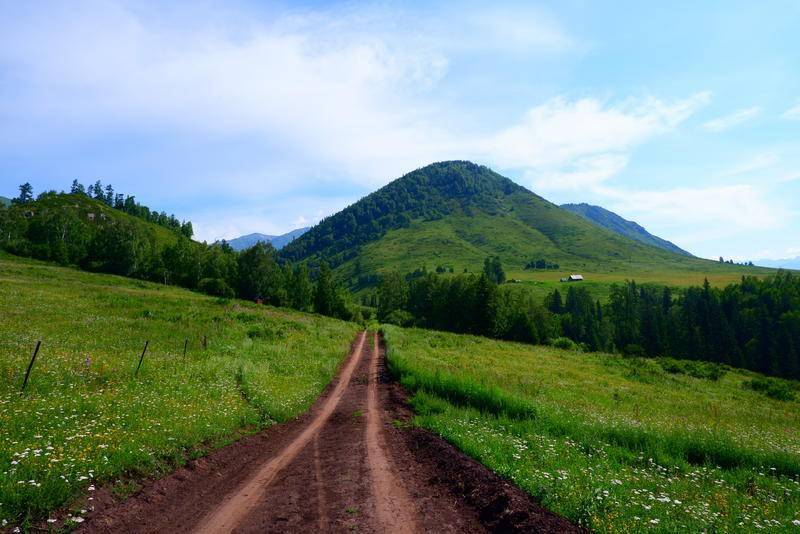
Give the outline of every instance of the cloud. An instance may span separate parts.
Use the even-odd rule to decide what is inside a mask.
[[[689,244],[736,235],[743,231],[765,231],[781,227],[790,215],[784,207],[768,198],[762,187],[746,184],[724,186],[675,188],[662,190],[640,191],[618,188],[604,188],[600,191],[616,209],[639,221],[658,220],[679,232],[686,231],[685,235],[675,238],[682,243]]]
[[[710,132],[720,132],[728,130],[738,125],[755,118],[761,114],[762,110],[760,107],[756,106],[738,110],[730,114],[707,121],[701,126],[706,130]]]
[[[562,97],[555,98],[529,110],[519,123],[503,130],[483,141],[480,149],[488,159],[503,168],[522,169],[535,186],[544,189],[572,189],[601,183],[624,168],[631,149],[655,136],[672,130],[710,100],[709,92],[702,92],[670,104],[655,98],[631,99],[618,104],[609,105],[597,99],[587,98],[572,101]]]
[[[784,118],[794,120],[800,120],[800,104],[785,111],[783,115]]]

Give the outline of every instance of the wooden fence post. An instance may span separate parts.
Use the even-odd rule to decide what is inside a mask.
[[[184,347],[183,352],[183,358],[185,359],[187,351],[188,345],[188,339],[185,339]]]
[[[30,374],[35,361],[41,346],[42,341],[40,339],[37,343],[29,364],[28,364],[21,391],[24,392],[27,386],[29,379]]]
[[[148,339],[145,343],[143,351],[140,357],[140,359],[135,372],[135,376],[138,376],[138,373],[143,361],[143,359],[147,350],[149,344],[149,340]]]

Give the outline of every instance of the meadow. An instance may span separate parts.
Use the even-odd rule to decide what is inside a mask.
[[[243,435],[291,418],[307,410],[334,375],[359,327],[352,323],[233,300],[216,299],[180,289],[113,276],[92,274],[0,254],[0,512],[0,526],[18,524],[24,528],[66,505],[69,524],[82,523],[82,511],[73,507],[74,498],[94,491],[98,484],[110,484],[122,495],[134,490],[137,478],[161,473]],[[25,392],[20,391],[36,341],[43,340]],[[146,340],[149,344],[140,369],[136,371]]]
[[[478,337],[384,326],[390,372],[412,393],[417,424],[438,434],[502,476],[518,484],[547,507],[595,532],[679,531],[736,532],[760,530],[796,532],[800,527],[800,401],[800,386],[792,382],[781,383],[793,394],[780,401],[746,386],[758,375],[700,362],[625,358],[613,355],[571,351],[497,341]]]

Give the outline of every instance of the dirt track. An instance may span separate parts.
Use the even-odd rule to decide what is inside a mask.
[[[306,416],[241,440],[192,463],[165,478],[150,482],[136,495],[120,503],[105,489],[95,495],[96,510],[82,526],[82,532],[335,532],[356,530],[362,532],[477,532],[496,531],[555,532],[578,531],[573,525],[538,506],[520,490],[508,484],[437,437],[409,425],[395,423],[410,419],[402,389],[384,379],[382,351],[377,336],[361,333],[337,378]]]

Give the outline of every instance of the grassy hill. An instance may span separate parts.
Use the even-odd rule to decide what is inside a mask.
[[[702,283],[704,276],[719,284],[737,280],[743,274],[766,274],[769,270],[728,265],[686,256],[645,244],[600,227],[544,199],[485,167],[460,160],[433,164],[405,175],[325,220],[283,249],[282,255],[293,260],[328,261],[344,281],[357,288],[365,276],[393,269],[408,273],[425,265],[430,271],[438,266],[452,267],[455,272],[479,270],[488,255],[499,255],[510,277],[522,280],[539,289],[548,288],[569,272],[582,272],[590,283],[599,283],[598,290],[610,282],[633,278],[638,280],[683,285]],[[558,270],[525,270],[527,263],[538,259],[560,265]]]
[[[772,379],[703,362],[630,358],[597,353],[591,354],[496,341],[485,338],[387,326],[385,330],[390,371],[411,391],[416,423],[440,435],[505,478],[510,479],[553,510],[595,532],[746,532],[760,530],[793,532],[800,524],[800,383],[774,380],[774,388],[787,394],[768,396],[757,386]]]
[[[598,206],[583,203],[579,204],[562,204],[561,208],[576,214],[599,226],[643,243],[683,255],[692,256],[689,252],[682,249],[673,243],[652,234],[636,222],[629,221],[610,211]]]
[[[103,202],[80,194],[54,194],[45,196],[39,199],[26,204],[12,205],[10,209],[12,216],[26,218],[29,224],[35,224],[47,219],[56,218],[63,220],[66,228],[79,232],[92,234],[107,225],[122,224],[130,224],[151,236],[158,248],[174,243],[177,238],[176,232],[168,228],[130,215],[120,210],[112,208]]]
[[[40,519],[96,484],[117,481],[120,492],[136,490],[130,478],[169,470],[185,458],[201,455],[208,448],[222,445],[238,436],[290,418],[306,410],[334,375],[357,329],[356,324],[239,301],[212,298],[181,289],[116,276],[87,273],[0,253],[0,439],[0,525]],[[26,368],[37,340],[43,341],[25,394],[19,394]],[[150,343],[137,377],[135,372],[145,341]]]

